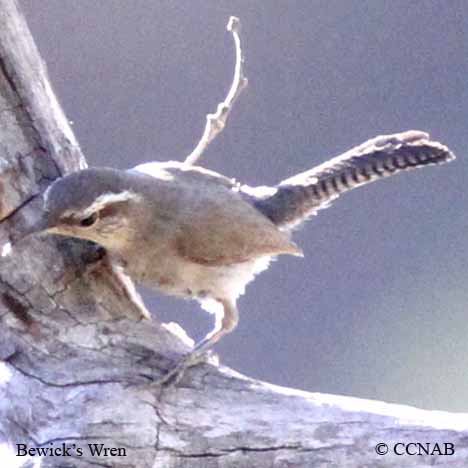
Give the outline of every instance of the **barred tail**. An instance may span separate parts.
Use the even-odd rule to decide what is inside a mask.
[[[267,198],[257,199],[254,203],[257,208],[277,225],[283,227],[291,227],[299,223],[326,206],[341,194],[354,188],[397,173],[424,166],[444,163],[455,159],[454,154],[445,146],[429,139],[429,135],[419,131],[408,131],[403,133],[376,137],[325,163],[305,172],[283,181],[276,188],[276,192]]]

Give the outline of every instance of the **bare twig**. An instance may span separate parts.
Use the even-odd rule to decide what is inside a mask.
[[[234,40],[236,56],[236,61],[233,81],[230,89],[224,101],[218,104],[217,111],[213,114],[208,114],[206,118],[206,124],[203,135],[197,145],[191,153],[185,160],[185,164],[190,165],[195,164],[208,146],[224,128],[229,114],[235,101],[243,90],[247,85],[248,81],[243,72],[243,66],[244,58],[241,46],[239,33],[240,31],[240,21],[237,17],[231,16],[227,25],[227,30],[231,32]]]

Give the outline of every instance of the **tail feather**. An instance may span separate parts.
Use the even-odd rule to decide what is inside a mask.
[[[376,137],[321,165],[283,181],[276,187],[276,191],[268,196],[254,201],[255,207],[280,227],[290,228],[304,220],[326,206],[341,194],[355,188],[382,178],[388,177],[400,172],[424,166],[444,163],[455,159],[454,154],[445,146],[438,142],[431,141],[428,134],[418,131],[408,131],[403,133]]]

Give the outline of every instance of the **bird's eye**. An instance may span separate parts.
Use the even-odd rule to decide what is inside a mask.
[[[89,227],[93,225],[97,221],[98,217],[97,211],[89,216],[80,220],[79,225],[82,227]]]

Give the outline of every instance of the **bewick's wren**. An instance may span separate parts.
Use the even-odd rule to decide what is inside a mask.
[[[194,349],[202,352],[235,328],[238,320],[236,300],[256,274],[266,268],[271,258],[283,254],[302,255],[300,249],[289,238],[290,230],[342,193],[361,185],[412,168],[451,161],[455,156],[444,146],[431,140],[424,132],[411,131],[399,134],[377,137],[311,170],[285,180],[275,187],[247,187],[214,172],[176,162],[148,163],[127,171],[105,168],[92,168],[68,175],[52,183],[43,195],[43,210],[37,222],[21,235],[45,232],[91,240],[103,246],[114,263],[120,265],[135,281],[168,294],[203,301],[210,299],[222,306],[214,329]]]

